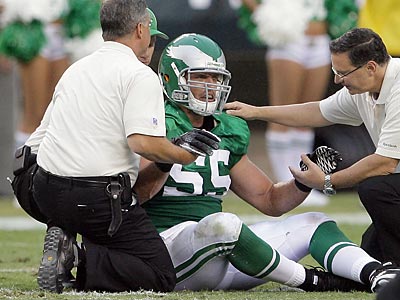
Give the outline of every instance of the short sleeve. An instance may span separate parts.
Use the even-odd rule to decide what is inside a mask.
[[[324,100],[320,101],[320,110],[324,118],[329,121],[336,124],[342,124],[354,126],[360,126],[363,122],[358,109],[356,102],[348,92],[346,88],[343,88],[337,92]]]
[[[156,75],[153,71],[145,69],[144,71],[138,73],[128,88],[126,101],[123,114],[124,125],[127,137],[128,136],[135,133],[154,136],[165,136],[166,132],[165,127],[165,115],[163,95],[160,83]]]

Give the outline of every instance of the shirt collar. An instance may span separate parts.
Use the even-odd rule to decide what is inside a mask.
[[[382,84],[382,85],[378,99],[376,101],[377,104],[385,104],[388,98],[389,100],[390,97],[392,92],[392,88],[396,81],[400,81],[400,59],[394,58],[390,58],[390,59],[387,66]]]
[[[131,48],[121,43],[113,41],[106,41],[105,43],[104,41],[103,49],[107,49],[116,50],[124,53],[137,59],[137,58],[135,54]]]

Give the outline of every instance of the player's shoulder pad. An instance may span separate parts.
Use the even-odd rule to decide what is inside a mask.
[[[231,144],[229,148],[237,148],[242,150],[239,150],[242,154],[247,153],[247,149],[249,144],[250,136],[250,131],[246,121],[241,118],[226,114],[224,111],[223,113],[214,116],[218,123],[219,123],[217,127],[213,132],[221,138],[223,139],[226,137],[227,142]]]
[[[219,121],[221,124],[223,128],[227,128],[228,131],[233,131],[233,133],[238,132],[242,135],[243,134],[249,136],[250,134],[249,128],[247,123],[248,122],[243,119],[232,115],[229,115],[224,112],[218,115],[215,115],[215,119]]]

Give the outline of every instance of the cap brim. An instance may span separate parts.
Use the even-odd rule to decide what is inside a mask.
[[[161,32],[157,30],[150,30],[150,35],[153,36],[154,36],[154,35],[167,40],[168,39],[170,38],[166,35],[167,34]]]

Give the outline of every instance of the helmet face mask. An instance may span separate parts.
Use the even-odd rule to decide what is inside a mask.
[[[207,37],[197,34],[184,34],[173,41],[165,48],[160,58],[158,73],[164,88],[164,92],[168,99],[187,108],[195,113],[203,116],[221,113],[223,107],[229,96],[231,88],[229,82],[231,75],[229,71],[225,69],[225,57],[220,47],[213,41]]]

